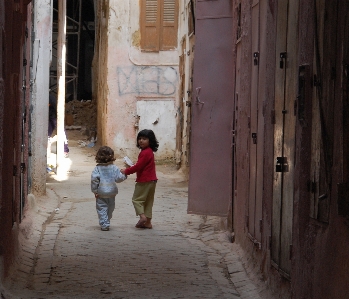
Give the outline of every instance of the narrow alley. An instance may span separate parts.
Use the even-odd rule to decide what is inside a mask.
[[[349,281],[349,0],[306,0],[0,0],[0,299],[155,298],[348,299]],[[140,225],[149,226],[152,217],[153,229],[136,229],[137,220],[132,202],[136,178],[134,174],[120,184],[110,231],[100,231],[95,199],[90,187],[91,173],[96,166],[95,155],[100,146],[109,146],[114,152],[116,166],[123,168],[125,155],[135,162],[139,156],[138,133],[151,129],[158,140],[150,147],[155,153],[157,177],[154,172],[153,156],[149,149],[150,172],[137,181],[151,183],[151,195],[158,177],[153,215],[140,211]]]
[[[65,160],[68,179],[60,182],[53,173],[48,174],[47,187],[47,196],[32,201],[24,219],[20,226],[21,253],[3,294],[4,299],[17,298],[29,299],[50,298],[223,298],[270,298],[258,283],[258,279],[251,274],[252,269],[245,269],[237,245],[230,242],[228,234],[220,230],[219,217],[206,217],[187,214],[187,183],[175,169],[173,163],[157,165],[158,181],[154,210],[153,229],[138,229],[134,227],[137,221],[131,200],[134,186],[135,175],[131,175],[125,182],[119,184],[119,193],[116,198],[116,207],[111,223],[111,230],[106,232],[100,231],[95,208],[95,200],[90,190],[90,174],[95,164],[94,157],[97,148],[79,147],[79,131],[70,131],[70,156]],[[115,160],[116,165],[123,168],[123,160]]]

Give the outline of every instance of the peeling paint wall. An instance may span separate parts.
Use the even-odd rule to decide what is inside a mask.
[[[94,63],[95,79],[97,76],[96,96],[98,103],[98,135],[101,143],[111,146],[115,151],[116,155],[122,157],[126,155],[136,161],[139,151],[136,145],[136,136],[138,131],[146,128],[154,131],[160,142],[159,150],[156,154],[156,159],[174,158],[176,141],[176,108],[178,104],[178,51],[142,52],[140,48],[140,1],[113,0],[96,2],[97,8],[97,26],[96,49]]]

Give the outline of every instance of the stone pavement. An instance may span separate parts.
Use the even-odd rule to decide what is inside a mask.
[[[70,142],[71,154],[66,160],[69,179],[59,182],[54,174],[48,177],[47,196],[36,199],[30,198],[30,208],[26,212],[26,216],[20,227],[22,232],[20,240],[21,248],[17,263],[3,293],[4,299],[19,298],[28,299],[53,298],[132,298],[137,299],[160,298],[254,298],[271,298],[252,272],[245,270],[237,245],[230,242],[226,233],[220,230],[220,219],[216,217],[207,217],[187,214],[187,183],[168,165],[158,165],[158,181],[153,212],[153,229],[138,229],[134,227],[138,219],[135,215],[131,200],[134,186],[135,175],[131,175],[125,182],[119,184],[119,193],[116,198],[116,207],[111,223],[111,230],[106,232],[100,231],[95,206],[95,201],[90,189],[90,175],[94,165],[94,149],[82,149]],[[115,164],[123,168],[122,160],[117,160]]]

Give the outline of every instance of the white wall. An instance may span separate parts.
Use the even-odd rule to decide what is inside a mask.
[[[139,127],[139,130],[148,129],[153,130],[161,146],[156,154],[164,158],[173,158],[175,153],[174,151],[176,144],[175,135],[176,137],[176,121],[175,123],[176,112],[174,102],[171,100],[138,100],[137,103],[137,115],[140,116],[138,127]]]
[[[43,195],[46,191],[46,174],[48,127],[48,110],[49,88],[49,70],[51,55],[52,30],[51,7],[51,0],[36,0],[34,7],[34,22],[35,40],[33,46],[33,66],[31,70],[31,78],[33,82],[32,91],[32,104],[33,108],[32,117],[32,178],[32,188],[31,192],[36,195]]]

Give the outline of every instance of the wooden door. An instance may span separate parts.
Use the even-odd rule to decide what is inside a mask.
[[[291,264],[293,211],[294,179],[295,127],[295,119],[294,106],[297,94],[297,79],[298,75],[297,58],[297,34],[298,28],[294,25],[298,23],[298,1],[288,0],[280,0],[278,4],[276,51],[275,90],[275,115],[274,138],[274,159],[275,163],[273,197],[272,234],[272,242],[271,251],[272,263],[286,278],[290,278]]]
[[[261,248],[262,213],[263,176],[262,172],[263,162],[263,125],[262,104],[259,99],[258,93],[259,71],[259,0],[254,0],[252,6],[252,53],[251,62],[252,66],[251,83],[250,116],[250,136],[249,140],[250,156],[250,168],[248,218],[248,224],[249,238],[257,245]]]
[[[336,59],[339,59],[336,45],[338,36],[332,33],[337,31],[337,22],[333,22],[332,18],[326,18],[326,15],[337,15],[337,6],[324,0],[314,2],[314,6],[316,15],[315,22],[315,52],[313,73],[314,83],[312,105],[312,132],[311,157],[310,194],[310,217],[327,224],[329,220],[332,178],[331,173],[333,157],[334,132],[336,129],[334,126],[334,110],[335,96],[338,90],[334,76],[334,65],[336,65]],[[346,185],[338,185],[341,194],[343,189],[347,189]],[[342,27],[345,33],[344,23]],[[347,110],[343,109],[344,115]],[[343,63],[346,58],[343,57]]]

